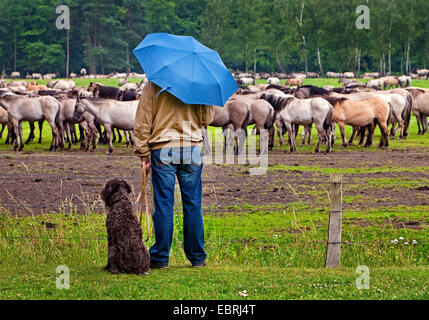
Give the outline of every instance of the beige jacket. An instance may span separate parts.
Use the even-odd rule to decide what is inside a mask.
[[[151,151],[168,147],[181,147],[184,145],[200,145],[203,140],[202,133],[202,128],[208,126],[213,120],[214,114],[214,110],[213,106],[196,105],[187,105],[169,93],[165,91],[158,96],[157,95],[161,88],[150,81],[144,88],[137,110],[134,133],[135,147],[136,155],[148,161]]]

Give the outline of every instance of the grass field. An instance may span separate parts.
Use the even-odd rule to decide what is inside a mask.
[[[388,151],[379,151],[376,145],[368,149],[354,145],[342,152],[337,142],[333,154],[324,160],[311,154],[315,146],[315,135],[311,146],[298,147],[298,156],[307,161],[300,163],[288,161],[296,156],[288,155],[286,146],[275,150],[275,161],[270,164],[268,175],[272,178],[266,189],[286,187],[299,200],[280,203],[274,199],[257,204],[241,199],[220,211],[215,203],[205,206],[204,213],[208,267],[200,270],[191,269],[182,249],[183,231],[180,196],[178,192],[175,210],[175,230],[169,270],[153,271],[150,276],[142,277],[122,275],[113,277],[102,270],[107,260],[107,246],[104,215],[97,214],[91,210],[68,209],[66,198],[60,214],[46,214],[15,217],[1,204],[12,200],[0,197],[0,299],[243,299],[429,299],[429,207],[427,190],[416,191],[416,187],[426,187],[429,183],[429,136],[417,136],[417,125],[413,117],[408,140],[392,140]],[[329,184],[311,185],[311,181],[328,180],[330,173],[344,173],[350,183],[344,184],[343,242],[340,269],[332,270],[323,268],[326,252],[329,203]],[[0,157],[13,168],[22,167],[22,175],[39,169],[31,167],[36,155],[49,155],[50,130],[45,123],[42,146],[34,142],[26,146],[22,155],[13,154],[11,145],[4,145],[4,135],[0,142]],[[107,148],[100,146],[94,154],[86,155],[75,146],[71,153],[60,152],[56,155],[72,156],[67,162],[58,164],[60,168],[76,167],[91,159],[105,160]],[[57,290],[55,269],[62,264],[70,268],[70,290]],[[362,265],[368,266],[370,273],[370,290],[357,290],[356,281],[360,275],[355,269]],[[208,166],[209,172],[226,171],[231,177],[237,175],[236,166]],[[132,150],[115,143],[115,155],[132,156]],[[303,84],[334,85],[335,79],[306,80]],[[306,185],[294,185],[294,178],[311,176]],[[402,199],[413,198],[409,205],[388,197],[405,194]],[[1,188],[6,189],[9,184],[22,183],[11,179],[2,181]],[[227,183],[216,185],[216,193],[231,188]],[[359,162],[347,164],[347,159],[341,160],[342,153]],[[409,161],[399,161],[399,156],[410,153]],[[429,80],[413,84],[429,88]],[[78,85],[86,86],[89,80],[79,80]],[[59,168],[52,168],[52,172],[39,171],[44,174],[52,174]],[[248,297],[242,297],[239,293],[246,290]],[[113,79],[101,83],[114,85]],[[25,124],[24,136],[28,136],[28,128]],[[377,162],[371,161],[372,157],[381,157]],[[208,185],[204,192],[212,193]],[[377,129],[376,143],[380,136]],[[123,167],[132,165],[124,162]],[[284,180],[283,175],[292,180]]]

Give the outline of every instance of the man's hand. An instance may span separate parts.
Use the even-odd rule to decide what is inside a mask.
[[[142,158],[141,163],[141,168],[146,170],[146,175],[147,177],[150,173],[151,169],[151,165],[150,161],[147,160]]]

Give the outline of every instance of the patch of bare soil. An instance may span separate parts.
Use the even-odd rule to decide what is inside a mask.
[[[109,179],[117,177],[127,180],[134,188],[133,198],[136,198],[140,186],[139,161],[129,150],[127,155],[107,156],[100,152],[92,154],[73,152],[68,154],[43,155],[34,153],[18,154],[0,154],[0,207],[5,209],[18,216],[54,212],[67,211],[70,205],[75,206],[80,214],[90,211],[105,212],[98,195],[103,185]],[[250,166],[240,165],[206,165],[203,174],[203,205],[212,212],[219,213],[249,209],[240,209],[243,205],[264,206],[280,205],[286,208],[292,203],[298,202],[314,209],[321,209],[329,205],[329,175],[318,172],[299,171],[292,168],[300,166],[327,168],[368,168],[392,166],[406,168],[429,166],[429,154],[421,153],[388,152],[370,153],[335,153],[331,155],[291,155],[276,151],[269,155],[270,166],[281,164],[291,166],[292,170],[269,170],[265,175],[257,176],[250,175]],[[391,178],[407,181],[429,180],[429,172],[412,171],[402,172],[367,173],[363,172],[352,175],[345,174],[344,196],[349,198],[344,204],[344,209],[368,211],[396,206],[429,206],[429,197],[427,185],[412,185],[408,187],[399,187],[393,184],[389,185],[367,184],[368,179],[382,179]]]

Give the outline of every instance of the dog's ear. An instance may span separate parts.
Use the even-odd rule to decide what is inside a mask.
[[[107,182],[101,192],[101,197],[104,202],[106,205],[107,206],[111,206],[113,196],[118,189],[120,185],[116,179],[115,179]]]
[[[125,181],[123,181],[123,185],[129,195],[131,192],[131,188],[129,184]]]

